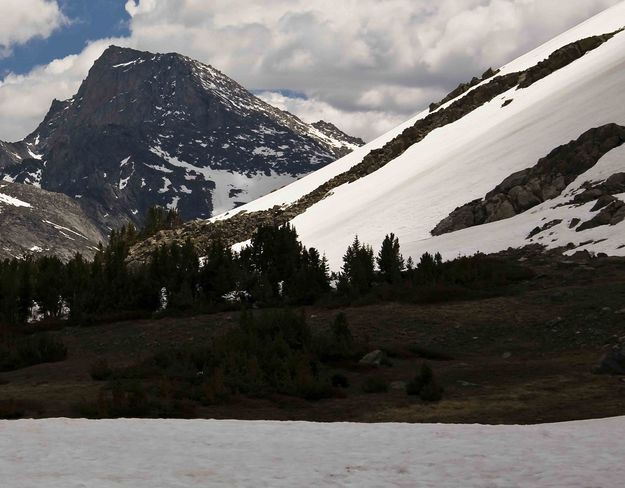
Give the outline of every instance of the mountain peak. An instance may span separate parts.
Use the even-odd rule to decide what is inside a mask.
[[[63,193],[77,199],[103,230],[120,226],[129,220],[139,224],[152,205],[178,209],[185,219],[204,218],[229,210],[282,186],[336,159],[357,146],[339,131],[321,130],[303,122],[295,116],[271,106],[213,67],[176,53],[158,54],[113,45],[107,48],[93,66],[74,97],[65,101],[54,101],[45,119],[35,132],[9,151],[0,151],[0,176],[19,183],[35,183],[45,189]]]
[[[319,120],[311,125],[318,130],[328,136],[340,141],[342,141],[347,145],[355,146],[354,148],[362,146],[366,143],[360,138],[348,135],[337,127],[337,126],[329,122],[323,120]]]

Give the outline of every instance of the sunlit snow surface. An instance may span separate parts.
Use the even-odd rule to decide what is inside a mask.
[[[435,130],[396,159],[377,171],[352,183],[335,188],[329,195],[292,221],[305,245],[316,247],[326,254],[333,269],[339,268],[344,251],[357,233],[362,241],[378,247],[387,233],[394,232],[400,239],[403,253],[417,258],[424,252],[441,252],[445,258],[482,251],[494,252],[531,243],[526,237],[533,228],[555,219],[565,219],[561,226],[552,230],[553,236],[544,236],[542,242],[550,247],[601,241],[584,247],[592,251],[625,254],[625,222],[615,226],[605,226],[578,232],[567,228],[572,217],[591,219],[590,205],[582,208],[552,208],[563,200],[548,202],[514,218],[476,227],[434,238],[430,234],[431,230],[454,209],[482,197],[512,173],[531,167],[555,148],[577,138],[589,129],[610,123],[625,124],[625,31],[598,48],[526,89],[510,90],[452,124]],[[311,175],[227,214],[264,209],[292,202],[361,161],[371,150],[382,146],[428,112],[424,112],[377,140]],[[534,65],[563,45],[593,35],[608,33],[625,26],[625,1],[503,67],[502,73],[518,71]],[[625,171],[623,151],[618,150],[606,156],[616,171]],[[577,184],[593,178],[590,170]],[[511,98],[513,102],[503,108],[503,102]]]
[[[564,488],[621,487],[625,478],[625,417],[611,419],[531,426],[368,424],[332,424],[228,421],[136,420],[95,421],[55,419],[0,422],[0,483],[3,488],[88,488],[286,487],[326,487],[487,488],[491,487]]]

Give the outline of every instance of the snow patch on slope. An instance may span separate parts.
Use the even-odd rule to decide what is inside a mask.
[[[230,211],[243,201],[249,201],[260,197],[275,189],[293,182],[296,177],[286,174],[280,174],[272,170],[268,174],[259,172],[247,174],[225,170],[196,166],[169,154],[158,145],[149,150],[164,160],[170,165],[185,170],[187,180],[195,180],[198,176],[209,182],[213,182],[215,186],[212,192],[213,213],[220,213]],[[171,182],[165,178],[170,183],[158,192],[168,192]],[[184,193],[191,193],[184,185],[179,190]],[[267,150],[268,148],[260,148]]]
[[[17,207],[24,207],[28,208],[32,207],[32,205],[26,202],[22,201],[18,199],[5,194],[0,193],[0,205],[5,204],[5,205],[9,205]],[[0,189],[2,188],[1,186]]]

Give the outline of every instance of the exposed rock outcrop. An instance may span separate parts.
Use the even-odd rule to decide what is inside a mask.
[[[589,170],[609,151],[625,143],[625,127],[614,124],[609,124],[604,126],[587,131],[576,140],[557,148],[531,168],[520,171],[509,176],[482,199],[471,202],[455,210],[432,230],[432,235],[439,235],[478,225],[513,217],[561,194],[563,190],[579,176]]]
[[[520,79],[519,88],[521,89],[526,88],[549,75],[555,71],[564,67],[583,56],[584,54],[597,48],[623,30],[623,28],[614,32],[587,38],[571,43],[557,50],[547,58],[525,72]]]
[[[439,102],[430,104],[429,109],[431,113],[436,110],[441,106],[450,101],[458,97],[480,83],[494,76],[499,73],[499,70],[494,70],[490,68],[479,78],[473,76],[472,80],[466,83],[460,83],[457,88],[454,89]]]
[[[580,232],[589,229],[607,225],[617,225],[625,220],[625,202],[615,198],[611,202],[601,208],[598,214],[591,219],[583,223],[576,228],[576,231]]]
[[[27,254],[42,254],[55,255],[65,260],[70,259],[76,253],[80,253],[87,258],[91,258],[97,249],[98,244],[106,238],[90,220],[77,202],[63,194],[48,192],[30,185],[0,182],[0,259],[16,257],[20,258]]]
[[[587,182],[582,185],[584,191],[575,195],[572,201],[575,204],[582,204],[596,200],[600,206],[594,209],[595,211],[611,202],[614,198],[609,198],[613,195],[621,193],[625,193],[625,173],[615,173],[603,182],[597,183],[593,183]]]

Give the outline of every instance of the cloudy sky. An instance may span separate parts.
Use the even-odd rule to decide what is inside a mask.
[[[215,66],[273,104],[285,108],[309,122],[325,118],[351,134],[370,140],[444,95],[457,84],[483,72],[487,68],[500,66],[574,25],[622,0],[203,0],[0,0],[0,140],[18,140],[34,129],[46,113],[53,98],[66,99],[73,95],[94,61],[108,45],[115,44],[156,52],[179,52]]]

